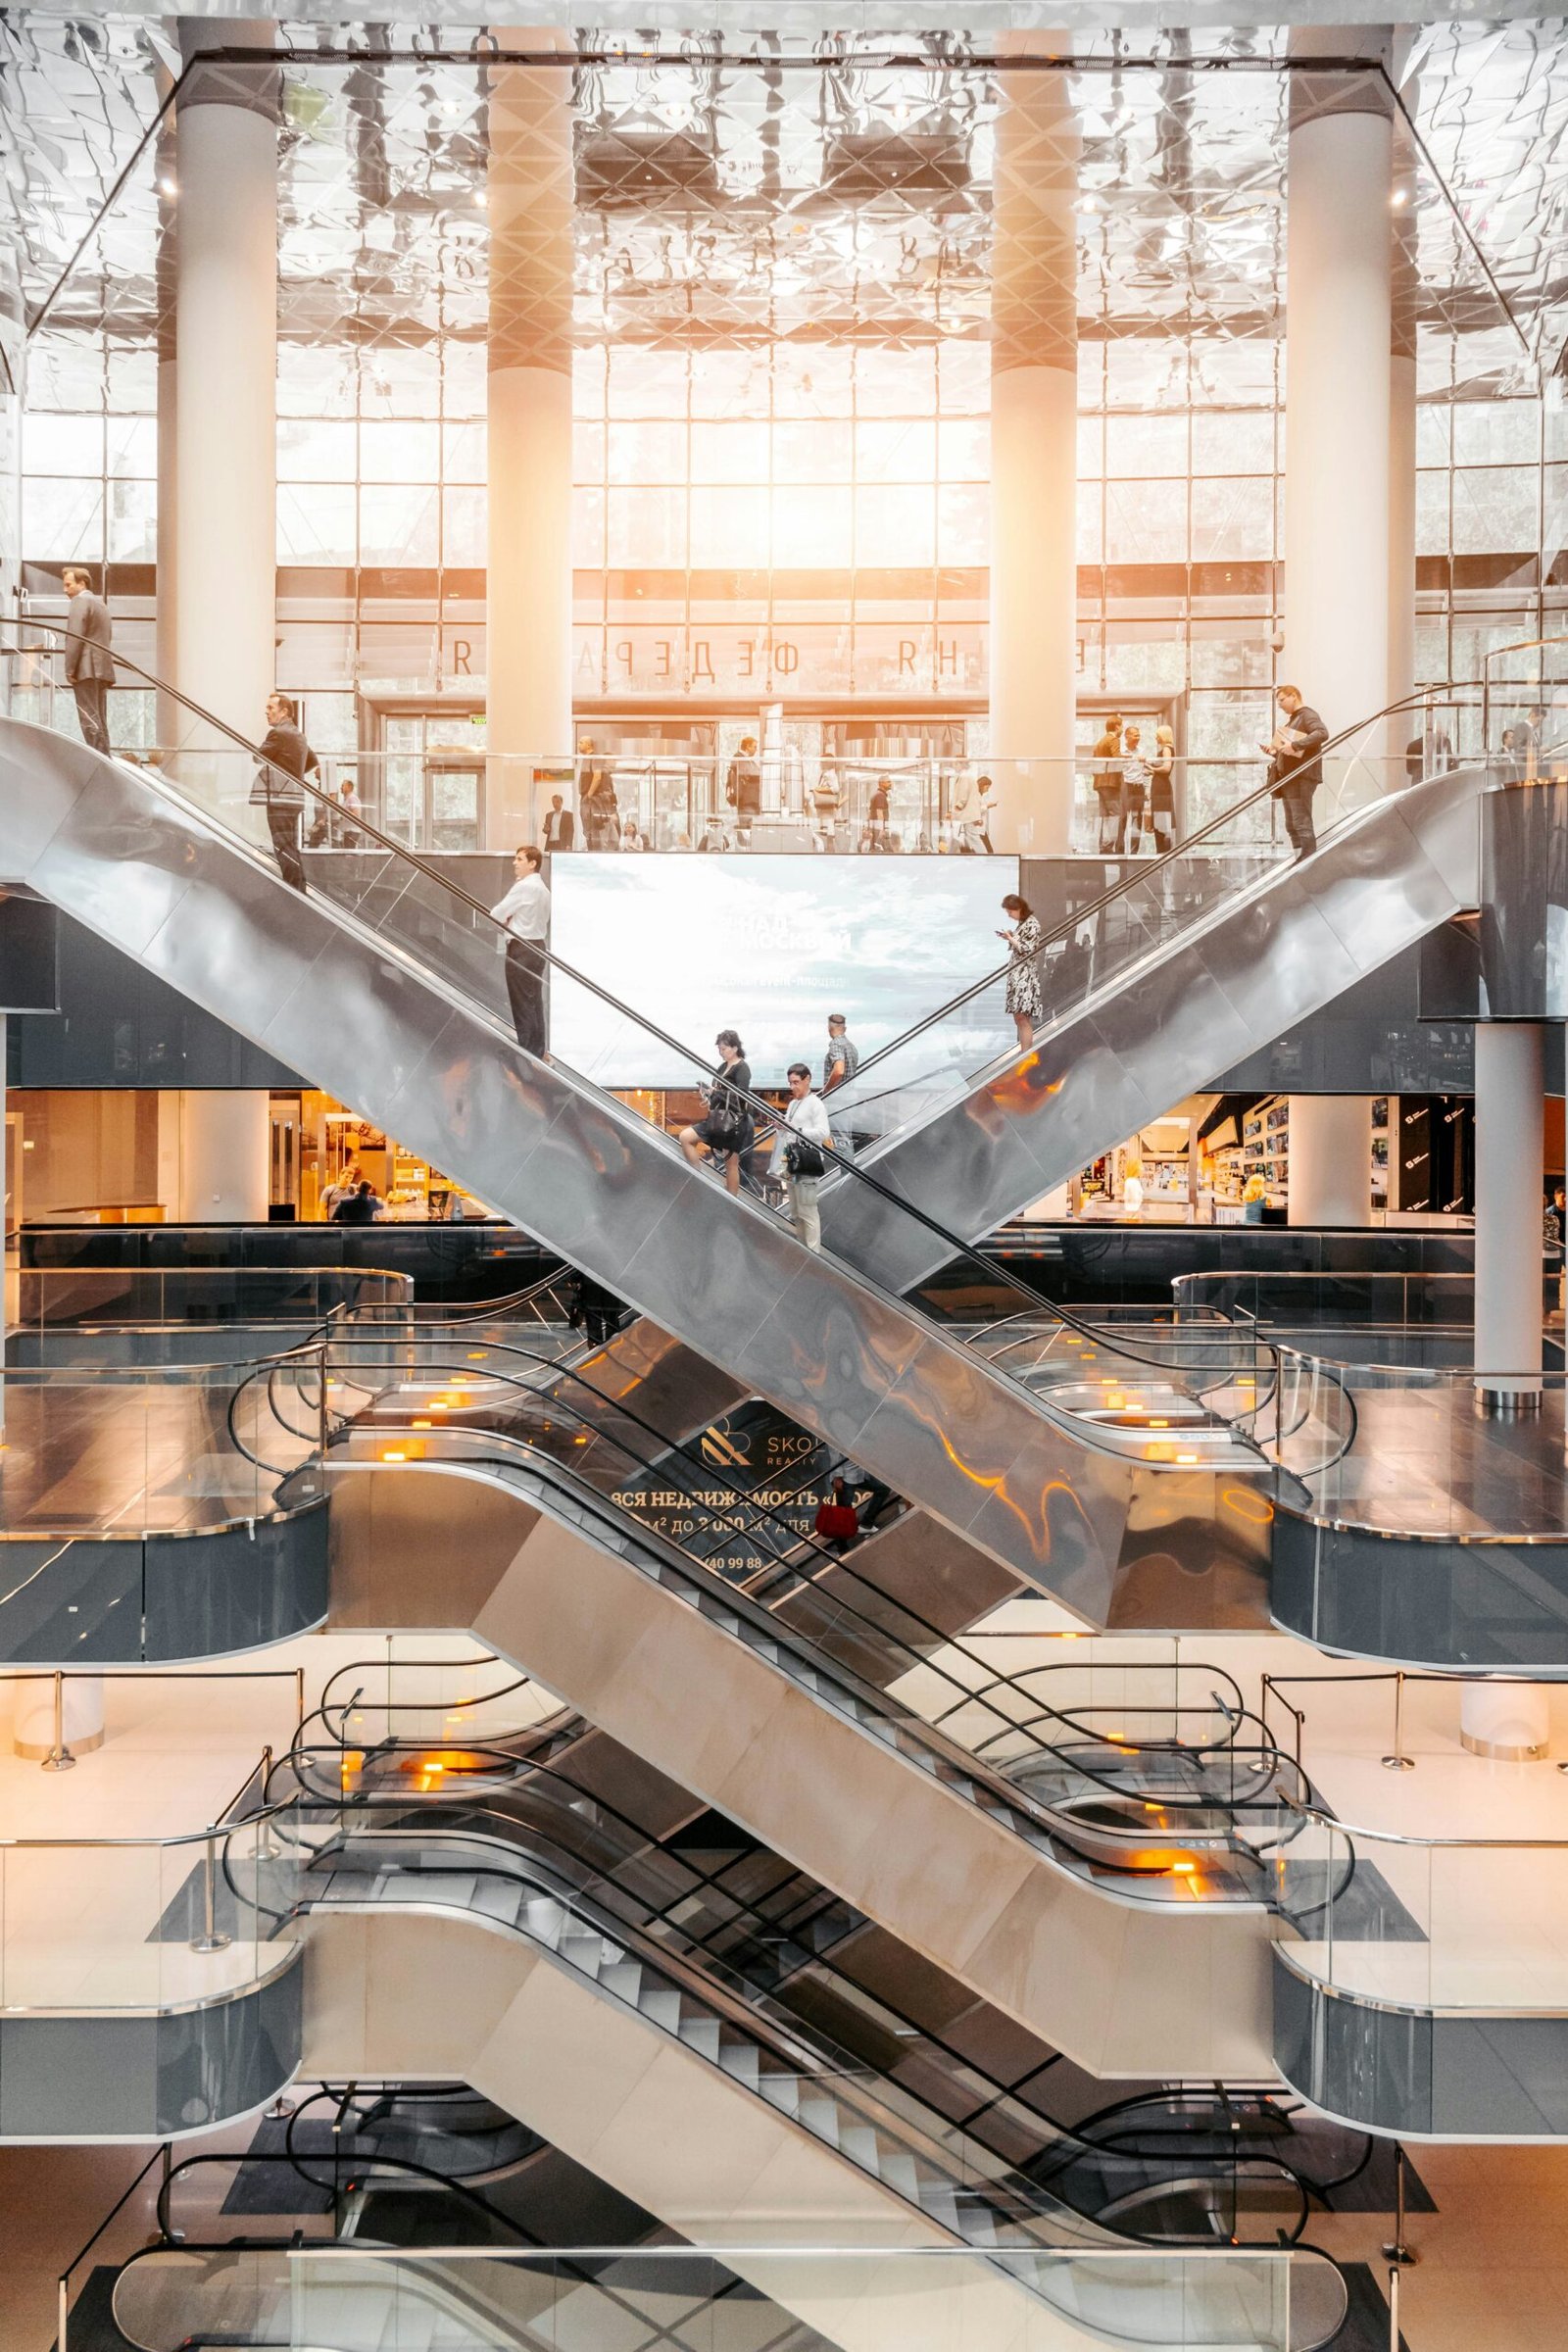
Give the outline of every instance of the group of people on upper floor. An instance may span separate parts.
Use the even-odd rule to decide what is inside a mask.
[[[1174,730],[1167,724],[1157,724],[1146,744],[1144,727],[1112,713],[1092,752],[1094,788],[1099,806],[1099,853],[1103,856],[1125,856],[1144,851],[1159,854],[1173,846],[1175,819],[1173,778],[1176,753]]]

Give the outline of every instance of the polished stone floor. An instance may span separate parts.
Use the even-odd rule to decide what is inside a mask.
[[[145,1530],[164,1532],[210,1527],[238,1516],[260,1516],[273,1508],[277,1475],[247,1460],[226,1426],[232,1377],[211,1382],[177,1375],[146,1381],[119,1375],[82,1378],[56,1371],[43,1378],[8,1379],[0,1468],[0,1528],[13,1534]]]
[[[1316,1510],[1359,1524],[1416,1534],[1490,1535],[1568,1539],[1568,1437],[1563,1387],[1547,1388],[1541,1412],[1516,1419],[1480,1414],[1468,1380],[1424,1386],[1352,1389],[1356,1422],[1353,1444],[1345,1459],[1307,1481]]]

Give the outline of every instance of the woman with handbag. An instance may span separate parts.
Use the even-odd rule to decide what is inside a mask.
[[[691,1165],[702,1167],[709,1153],[715,1163],[721,1163],[725,1185],[731,1196],[738,1196],[742,1174],[741,1159],[754,1141],[755,1127],[745,1098],[752,1089],[752,1074],[738,1034],[731,1028],[719,1032],[715,1041],[720,1057],[711,1086],[704,1090],[710,1106],[702,1120],[679,1131],[678,1142]]]
[[[789,1102],[776,1138],[772,1172],[784,1181],[788,1212],[799,1237],[810,1250],[820,1250],[821,1240],[818,1188],[827,1166],[825,1152],[832,1142],[828,1113],[822,1100],[811,1092],[811,1071],[805,1062],[795,1062],[788,1067]]]

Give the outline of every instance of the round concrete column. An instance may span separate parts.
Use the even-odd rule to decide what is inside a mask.
[[[1393,195],[1405,201],[1392,204],[1393,234],[1392,255],[1390,398],[1389,505],[1388,700],[1393,703],[1412,694],[1416,681],[1416,496],[1417,425],[1416,301],[1418,288],[1413,193],[1415,159],[1401,142],[1396,152]],[[1412,710],[1389,730],[1392,750],[1422,732],[1419,716]],[[1402,768],[1395,766],[1387,781],[1395,789],[1405,780]]]
[[[264,64],[196,64],[178,100],[174,353],[173,577],[176,686],[215,715],[253,739],[265,729],[265,702],[275,681],[275,444],[278,74]],[[187,61],[214,46],[272,48],[274,25],[186,21],[180,30]],[[252,779],[237,755],[216,769],[243,801]]]
[[[1371,1222],[1371,1102],[1368,1097],[1299,1096],[1289,1098],[1289,1223],[1294,1226],[1367,1227]]]
[[[536,818],[531,790],[532,764],[568,759],[574,747],[571,726],[571,365],[573,205],[571,38],[567,34],[517,29],[498,35],[502,45],[535,55],[556,47],[564,57],[560,68],[493,63],[489,73],[487,199],[490,222],[488,386],[487,734],[486,841],[491,848],[509,848],[528,837]]]
[[[1462,1687],[1460,1724],[1462,1745],[1471,1752],[1494,1760],[1515,1762],[1534,1760],[1546,1755],[1549,1739],[1548,1692],[1540,1685],[1472,1680]]]
[[[1475,1032],[1476,1207],[1475,1220],[1475,1360],[1477,1396],[1486,1409],[1501,1413],[1537,1411],[1542,1404],[1544,1032],[1542,1022],[1478,1022]]]
[[[999,769],[1003,811],[997,848],[1058,856],[1069,849],[1076,685],[1077,183],[1078,137],[1064,74],[1039,67],[1003,74],[996,130],[994,197],[990,612],[991,753],[1001,761],[1027,760],[1041,763],[1029,772]],[[1038,58],[1071,50],[1065,34],[999,35],[999,52],[1010,47]]]
[[[1315,73],[1300,64],[1292,74],[1288,166],[1285,644],[1279,675],[1298,686],[1334,732],[1382,710],[1389,697],[1391,364],[1391,91],[1376,71]],[[1357,35],[1339,26],[1292,34],[1292,63],[1318,55],[1385,54],[1386,36]],[[1381,739],[1366,748],[1377,755],[1376,780],[1381,784],[1388,745]],[[1332,790],[1344,772],[1331,758],[1324,781]]]

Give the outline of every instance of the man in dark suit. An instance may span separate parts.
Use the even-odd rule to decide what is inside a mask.
[[[543,828],[543,846],[547,854],[556,851],[570,851],[574,843],[574,813],[564,807],[563,795],[557,794],[553,796],[551,808],[545,816]]]
[[[1276,690],[1282,720],[1273,737],[1260,747],[1269,758],[1268,780],[1281,803],[1289,835],[1298,861],[1313,855],[1317,846],[1312,813],[1313,795],[1322,782],[1321,752],[1330,732],[1315,710],[1305,704],[1298,687],[1284,684]]]
[[[292,699],[275,691],[267,704],[268,730],[259,747],[257,776],[250,795],[253,804],[266,807],[270,834],[281,876],[287,885],[303,894],[307,887],[300,839],[306,798],[303,777],[318,773],[319,764],[299,727],[297,707]]]
[[[111,748],[107,723],[107,693],[114,678],[115,666],[111,650],[113,633],[111,614],[105,601],[93,592],[90,575],[83,566],[67,566],[62,575],[69,603],[65,648],[65,678],[73,689],[82,739],[93,750],[107,754]]]

